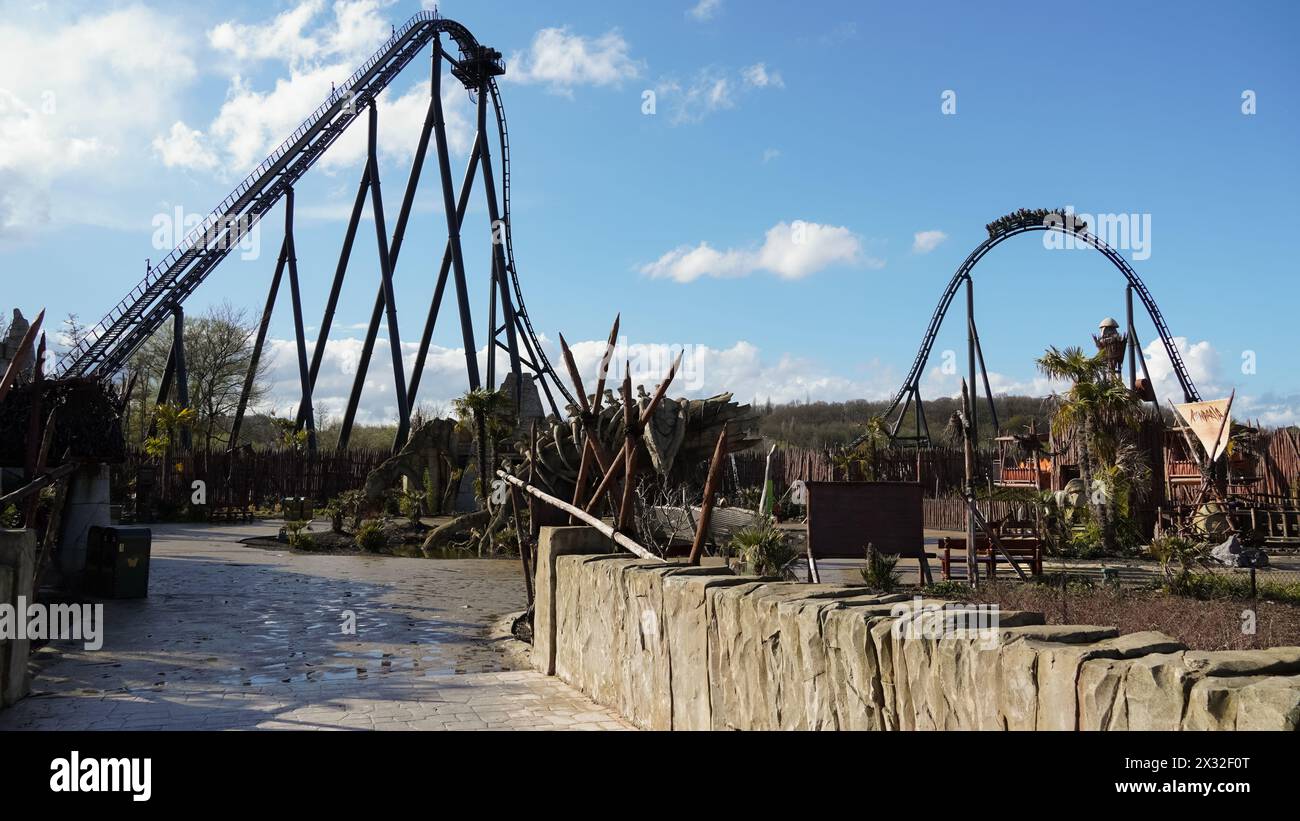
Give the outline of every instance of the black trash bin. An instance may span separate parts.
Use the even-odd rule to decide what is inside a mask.
[[[89,530],[84,590],[92,595],[107,598],[143,598],[147,596],[152,533],[150,528],[128,527],[96,527]]]

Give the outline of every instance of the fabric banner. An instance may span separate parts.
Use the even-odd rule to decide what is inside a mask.
[[[1232,397],[1226,399],[1179,404],[1173,406],[1204,448],[1207,455],[1212,459],[1216,459],[1226,452],[1231,426],[1230,413]]]

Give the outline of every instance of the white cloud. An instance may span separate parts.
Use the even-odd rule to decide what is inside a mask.
[[[780,157],[782,152],[778,149],[773,148],[769,148],[764,150],[762,157],[763,164],[766,164]]]
[[[948,238],[947,234],[942,231],[936,230],[928,230],[915,233],[912,248],[913,253],[920,254],[927,254],[934,250]]]
[[[696,344],[680,345],[655,342],[629,342],[625,338],[615,359],[617,368],[630,359],[633,382],[650,390],[661,380],[677,354],[685,348],[685,355],[670,395],[674,397],[706,397],[729,390],[739,402],[760,401],[787,402],[807,399],[838,400],[862,398],[879,399],[891,394],[900,375],[877,361],[860,364],[849,375],[835,374],[819,361],[787,354],[767,356],[755,344],[742,339],[725,348]],[[315,406],[337,419],[347,404],[363,343],[359,338],[331,339],[327,346],[314,397]],[[463,348],[431,347],[417,404],[444,408],[467,389]],[[391,424],[397,417],[390,353],[385,338],[376,342],[358,412],[359,424]],[[275,410],[281,417],[295,414],[300,392],[295,342],[286,338],[267,340],[271,389],[260,411]],[[594,376],[605,347],[604,339],[572,342],[571,347],[580,372],[592,376],[587,390],[594,390]],[[418,345],[412,341],[401,343],[407,373],[413,367]],[[509,371],[504,352],[498,352],[497,371],[500,376]],[[559,352],[549,340],[542,340],[551,357],[558,360]],[[486,348],[477,355],[481,373],[485,368]],[[622,370],[613,373],[609,384],[617,386]]]
[[[207,140],[218,149],[224,165],[239,174],[246,171],[270,153],[292,131],[389,36],[390,27],[377,0],[341,0],[332,5],[332,18],[321,14],[325,5],[317,0],[307,0],[263,24],[223,23],[209,31],[210,44],[229,55],[233,74],[225,102],[209,127]],[[426,80],[399,96],[386,89],[378,98],[380,151],[399,160],[413,155],[428,104],[430,85]],[[442,96],[451,150],[462,155],[467,152],[473,133],[466,97],[458,82],[444,76]],[[363,123],[350,128],[320,161],[324,168],[350,167],[364,159],[367,137]],[[257,90],[240,72],[249,62],[281,61],[288,70],[269,90]]]
[[[630,47],[617,28],[595,38],[571,33],[568,27],[542,29],[537,32],[529,48],[524,52],[514,54],[508,62],[506,79],[517,82],[542,84],[559,93],[571,93],[576,86],[621,86],[622,82],[641,76],[642,64],[629,56]]]
[[[268,24],[246,24],[229,21],[219,24],[208,33],[208,42],[215,50],[227,52],[240,61],[273,59],[294,62],[315,58],[323,51],[323,45],[317,37],[304,34],[307,26],[324,6],[322,0],[307,0],[277,16]],[[356,16],[349,10],[349,17]]]
[[[759,62],[742,70],[742,75],[746,83],[755,88],[766,88],[770,86],[778,88],[784,88],[784,82],[780,72],[769,72],[764,62]]]
[[[312,112],[329,93],[333,77],[346,76],[341,66],[327,66],[310,70],[298,70],[276,82],[274,89],[266,92],[254,91],[237,77],[226,100],[210,128],[211,139],[221,145],[228,166],[241,172],[246,171],[266,156]],[[429,101],[430,83],[426,79],[398,97],[387,89],[378,96],[379,145],[382,153],[395,158],[404,159],[413,155]],[[454,154],[465,155],[474,137],[468,101],[460,85],[448,76],[444,78],[442,94],[449,145]],[[365,156],[367,137],[365,123],[356,123],[341,136],[319,162],[326,168],[347,167],[360,162]]]
[[[721,9],[722,4],[722,0],[699,0],[699,2],[687,11],[687,16],[698,22],[706,22],[715,18]]]
[[[781,222],[769,229],[759,249],[731,249],[719,251],[704,241],[695,247],[681,246],[666,253],[654,262],[641,267],[641,272],[653,278],[666,278],[685,283],[705,276],[719,278],[743,277],[758,271],[766,271],[788,280],[801,279],[833,265],[862,265],[873,268],[883,267],[884,261],[864,256],[861,239],[846,227],[825,225],[797,220],[791,223]]]
[[[778,72],[768,70],[764,63],[758,63],[735,72],[710,66],[700,70],[689,80],[683,81],[673,77],[665,77],[656,84],[655,92],[659,102],[669,113],[669,122],[674,125],[700,122],[712,113],[736,108],[744,95],[767,89],[784,87],[784,81]]]
[[[1255,422],[1267,427],[1282,427],[1300,424],[1300,394],[1284,395],[1273,393],[1267,393],[1259,396],[1248,395],[1239,396],[1234,403],[1233,416],[1244,421]]]
[[[199,170],[213,170],[220,164],[216,156],[208,147],[201,132],[190,128],[182,121],[178,121],[173,124],[169,133],[164,137],[156,137],[152,144],[165,166],[187,168]]]
[[[1185,364],[1190,377],[1203,397],[1207,399],[1226,397],[1230,389],[1224,387],[1218,382],[1219,356],[1209,341],[1203,340],[1193,343],[1186,337],[1173,337],[1174,344]],[[1163,343],[1157,335],[1146,345],[1143,352],[1157,398],[1165,405],[1171,398],[1175,403],[1184,401],[1183,392]]]
[[[901,373],[877,360],[862,362],[840,372],[815,359],[787,353],[767,354],[751,341],[739,340],[726,347],[627,340],[620,339],[609,384],[616,385],[621,378],[621,362],[630,361],[633,382],[650,390],[660,381],[679,352],[686,351],[670,396],[704,397],[730,390],[740,402],[771,400],[776,403],[811,400],[890,399],[903,378]],[[350,337],[329,340],[317,385],[315,404],[337,419],[346,405],[360,357],[362,339]],[[467,389],[463,348],[431,347],[422,381],[419,404],[444,408]],[[357,419],[362,424],[391,424],[397,416],[388,342],[381,334],[372,357]],[[299,395],[296,344],[290,339],[268,340],[271,389],[262,410],[275,409],[281,416],[295,414]],[[1300,420],[1300,396],[1265,395],[1256,397],[1238,395],[1234,416],[1270,425],[1294,424]],[[988,375],[994,395],[1045,396],[1068,389],[1068,384],[1036,375],[1021,379],[993,371]],[[922,385],[923,397],[957,397],[966,363],[960,362],[957,373],[947,374],[938,365],[928,370]],[[606,345],[603,339],[570,342],[578,370],[589,378],[587,390],[594,390],[594,376]],[[418,343],[401,343],[407,374],[414,366]],[[559,361],[557,346],[545,337],[542,342],[552,360]],[[505,352],[498,351],[497,374],[509,372]],[[486,370],[486,346],[476,355],[482,373]],[[1212,384],[1201,390],[1207,397],[1220,395]],[[339,330],[362,330],[364,324]],[[982,382],[977,386],[982,401]]]
[[[150,139],[174,120],[181,93],[196,75],[191,38],[177,22],[144,7],[134,6],[99,14],[87,13],[70,20],[64,15],[45,15],[36,23],[18,23],[16,14],[0,22],[0,146],[0,230],[6,234],[25,231],[48,219],[85,224],[107,208],[86,192],[70,197],[60,188],[93,183],[115,183],[136,178],[138,166],[149,159]]]

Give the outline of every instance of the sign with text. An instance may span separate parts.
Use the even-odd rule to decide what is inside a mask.
[[[1232,396],[1227,399],[1187,403],[1174,405],[1176,410],[1204,448],[1210,459],[1214,460],[1225,453],[1231,430],[1230,412],[1232,403]]]

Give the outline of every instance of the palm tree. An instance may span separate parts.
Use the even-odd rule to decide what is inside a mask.
[[[458,421],[459,429],[472,431],[476,445],[479,479],[475,490],[481,505],[486,506],[487,489],[491,486],[488,476],[489,442],[494,443],[511,432],[513,428],[511,416],[513,408],[512,400],[504,393],[479,388],[468,391],[464,396],[452,401],[452,409]]]
[[[1104,546],[1109,553],[1116,549],[1114,525],[1106,504],[1092,489],[1094,467],[1106,467],[1114,464],[1126,432],[1135,429],[1143,418],[1141,399],[1116,376],[1104,351],[1089,357],[1078,347],[1068,347],[1062,351],[1050,346],[1036,362],[1039,371],[1050,378],[1067,380],[1072,384],[1066,393],[1053,396],[1054,411],[1051,426],[1053,435],[1059,440],[1076,438],[1079,448],[1080,474],[1089,495],[1089,507],[1101,531]]]

